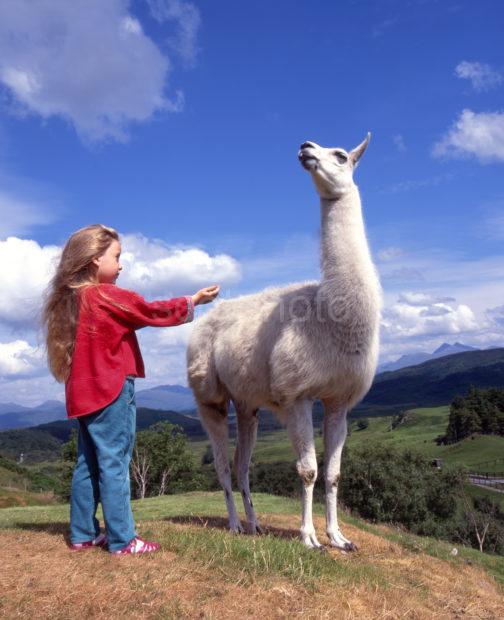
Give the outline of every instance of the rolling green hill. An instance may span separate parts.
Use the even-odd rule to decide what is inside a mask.
[[[401,369],[396,371],[380,373],[375,379],[373,385],[362,404],[371,409],[374,405],[386,406],[402,404],[404,408],[435,406],[450,403],[456,395],[465,395],[471,385],[481,388],[504,387],[504,348],[482,351],[468,351],[428,361],[418,365]]]

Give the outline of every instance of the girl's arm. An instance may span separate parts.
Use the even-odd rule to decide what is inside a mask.
[[[98,287],[98,298],[100,306],[110,314],[134,329],[139,329],[146,326],[156,326],[161,327],[174,326],[192,321],[194,317],[194,308],[195,304],[191,296],[185,296],[162,301],[147,302],[144,298],[135,292],[120,288],[111,284],[103,284]]]

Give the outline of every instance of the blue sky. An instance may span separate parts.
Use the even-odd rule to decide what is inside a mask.
[[[312,183],[297,161],[297,148],[306,138],[327,146],[354,147],[371,130],[373,139],[354,177],[360,188],[369,240],[383,285],[382,361],[457,340],[480,347],[504,345],[503,257],[504,223],[504,61],[501,42],[504,5],[499,1],[433,0],[310,0],[265,2],[154,0],[85,0],[7,1],[0,5],[0,282],[0,400],[32,405],[48,398],[62,398],[62,389],[47,376],[36,320],[37,305],[61,246],[72,231],[89,223],[104,222],[122,233],[126,266],[119,282],[152,298],[192,293],[202,286],[220,281],[224,298],[275,285],[319,277],[319,207]],[[142,386],[185,382],[184,351],[191,326],[141,333],[149,378]]]

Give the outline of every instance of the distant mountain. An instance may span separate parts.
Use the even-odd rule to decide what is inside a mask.
[[[9,402],[10,403],[0,403],[0,416],[5,413],[24,412],[29,408],[25,407],[24,407],[18,404]]]
[[[153,388],[138,391],[136,395],[136,400],[137,406],[158,410],[171,411],[190,411],[195,409],[196,405],[191,388],[179,385],[161,385]]]
[[[371,409],[375,406],[396,406],[400,405],[404,408],[449,404],[456,395],[465,395],[471,385],[481,388],[504,387],[504,347],[495,349],[468,351],[445,356],[394,371],[383,372],[377,375],[369,392],[359,407]]]
[[[432,359],[437,359],[444,356],[469,351],[475,351],[479,349],[457,342],[453,344],[444,343],[437,348],[433,353],[421,352],[403,355],[398,359],[396,361],[383,364],[378,367],[378,373],[389,371],[397,370],[402,368],[416,365]]]
[[[13,403],[0,403],[0,431],[9,429],[33,427],[67,418],[65,406],[61,401],[50,400],[32,408],[23,406]],[[196,405],[190,388],[179,385],[161,385],[151,389],[137,391],[136,398],[137,406],[157,410],[176,412],[187,411],[189,416],[196,417],[195,409]]]
[[[66,411],[65,406],[61,401],[50,400],[32,408],[25,407],[12,403],[6,403],[0,404],[0,430],[16,428],[24,428],[36,426],[42,423],[45,423],[66,418]]]

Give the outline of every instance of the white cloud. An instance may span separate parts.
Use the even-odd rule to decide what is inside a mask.
[[[393,142],[396,148],[399,152],[404,152],[407,150],[406,147],[402,134],[398,134],[394,136],[393,137]]]
[[[420,284],[425,282],[425,277],[420,269],[405,266],[396,268],[386,269],[380,268],[382,284],[390,286],[408,284],[412,285],[416,283]]]
[[[166,43],[184,59],[188,65],[193,65],[198,51],[197,42],[197,36],[201,23],[200,15],[198,10],[191,2],[187,2],[180,0],[147,0],[149,7],[154,18],[160,22],[171,21],[178,23],[179,28],[177,34],[167,39]]]
[[[429,293],[419,292],[404,292],[399,295],[398,300],[400,302],[412,306],[430,306],[434,304],[441,304],[455,301],[454,297],[446,297],[436,296]]]
[[[151,296],[170,296],[194,293],[196,289],[214,283],[220,283],[222,288],[238,283],[241,278],[241,268],[238,262],[227,254],[210,255],[202,249],[187,247],[171,247],[158,240],[150,240],[141,235],[124,235],[122,239],[122,257],[123,271],[118,282],[119,286],[136,290]]]
[[[461,61],[455,69],[455,75],[460,78],[470,80],[473,88],[479,92],[487,90],[497,86],[503,82],[503,78],[501,74],[490,67],[489,65],[477,62]]]
[[[22,113],[34,113],[46,119],[56,116],[72,123],[80,137],[87,142],[110,139],[126,141],[130,123],[147,121],[157,112],[179,110],[183,101],[180,93],[172,102],[165,93],[171,62],[144,32],[139,21],[128,12],[129,1],[121,0],[43,0],[36,2],[27,0],[0,3],[0,80],[13,97],[13,110]],[[172,19],[176,25],[178,41],[182,54],[189,54],[196,37],[196,28],[192,32],[188,26],[186,3],[177,1],[172,8]],[[189,4],[194,15],[200,14]]]
[[[186,349],[190,334],[201,312],[199,308],[196,312],[196,318],[194,322],[174,327],[139,330],[138,335],[146,370],[146,380],[137,386],[137,390],[161,384],[176,384],[187,385],[186,354]]]
[[[7,376],[3,377],[0,373],[0,383],[1,403],[13,402],[28,407],[34,407],[48,400],[59,400],[64,402],[64,385],[57,383],[51,375],[47,373],[39,376],[35,374],[30,376]]]
[[[385,19],[375,25],[372,29],[372,37],[379,37],[383,35],[387,31],[394,26],[399,23],[399,16],[394,17]]]
[[[496,307],[487,309],[486,312],[488,319],[501,329],[504,329],[504,305]]]
[[[385,262],[391,261],[404,255],[405,251],[399,247],[391,246],[382,249],[378,251],[377,255],[379,260]]]
[[[11,342],[3,343],[0,342],[0,375],[4,376],[16,376],[17,378],[37,375],[46,372],[44,351],[38,347],[34,347],[24,340],[16,340]]]
[[[382,190],[381,193],[389,193],[394,194],[418,190],[426,188],[437,187],[444,183],[451,181],[456,177],[453,173],[447,173],[423,179],[413,180],[410,179],[398,182]]]
[[[414,300],[414,305],[406,303],[404,296],[383,311],[382,330],[385,340],[392,340],[408,338],[443,336],[473,332],[479,327],[474,314],[470,307],[464,304],[460,304],[456,306],[438,302],[420,304],[418,300]]]
[[[35,241],[10,237],[0,243],[0,289],[2,293],[0,297],[0,321],[15,327],[28,327],[35,328],[40,317],[40,310],[42,294],[49,281],[60,253],[60,249],[55,246],[41,246]]]
[[[459,158],[474,156],[482,163],[497,161],[504,161],[504,112],[475,113],[467,109],[462,112],[460,116],[442,139],[434,145],[432,153],[434,157],[448,157]]]

